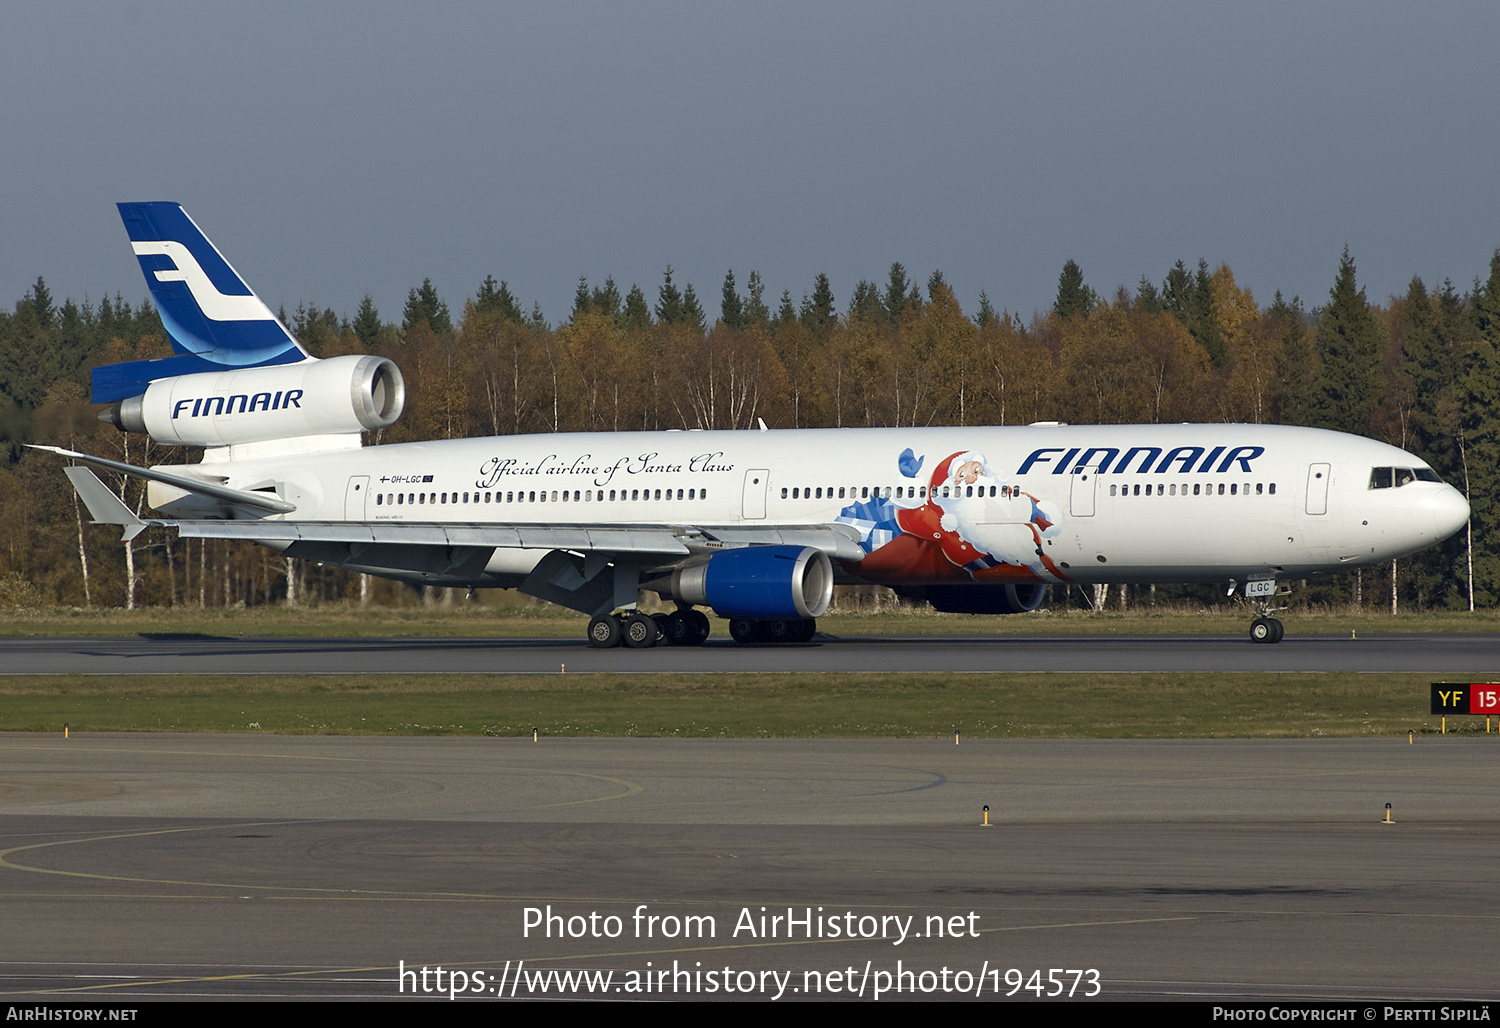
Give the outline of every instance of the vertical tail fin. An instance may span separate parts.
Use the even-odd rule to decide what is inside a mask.
[[[95,369],[92,382],[94,403],[112,402],[141,394],[152,379],[201,372],[291,363],[310,357],[176,202],[120,203],[118,209],[177,357],[154,361],[129,362]]]

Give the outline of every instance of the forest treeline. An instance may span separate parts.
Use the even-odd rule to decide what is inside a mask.
[[[1415,277],[1404,295],[1371,304],[1345,251],[1324,304],[1310,307],[1279,294],[1262,306],[1225,266],[1175,264],[1163,277],[1105,296],[1090,287],[1075,262],[1065,264],[1051,307],[1028,318],[993,307],[983,292],[976,310],[965,313],[939,271],[922,282],[894,263],[883,282],[861,280],[841,303],[822,274],[798,302],[788,290],[768,301],[760,275],[726,275],[714,315],[691,284],[678,285],[669,266],[651,301],[640,287],[580,279],[568,318],[556,327],[490,276],[455,314],[429,279],[411,290],[399,324],[385,320],[367,295],[351,318],[306,303],[281,318],[314,356],[369,352],[394,359],[407,379],[406,414],[368,443],[524,433],[682,428],[825,427],[1193,422],[1281,423],[1330,428],[1374,437],[1417,453],[1471,498],[1473,532],[1399,562],[1394,573],[1342,576],[1318,596],[1388,604],[1392,588],[1403,604],[1456,609],[1500,603],[1500,510],[1496,503],[1500,445],[1500,253],[1465,292],[1446,281],[1434,290]],[[8,312],[0,310],[0,605],[227,605],[351,598],[370,585],[340,571],[295,565],[253,544],[183,541],[155,529],[122,547],[117,530],[89,525],[54,457],[24,449],[23,442],[48,442],[141,463],[195,460],[99,423],[87,399],[90,367],[171,353],[159,318],[151,303],[55,301],[41,278]],[[401,590],[385,582],[373,596],[388,601]]]

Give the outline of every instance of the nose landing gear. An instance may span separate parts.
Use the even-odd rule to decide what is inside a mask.
[[[1282,640],[1284,633],[1284,627],[1281,621],[1275,618],[1267,616],[1262,616],[1254,619],[1249,630],[1249,637],[1252,642],[1271,644],[1278,643]]]

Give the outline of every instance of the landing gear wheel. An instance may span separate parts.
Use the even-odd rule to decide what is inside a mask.
[[[800,643],[805,643],[811,641],[816,633],[816,619],[809,618],[807,619],[801,619],[798,623],[798,629],[793,640]]]
[[[759,641],[762,636],[761,623],[755,619],[734,618],[729,621],[729,629],[731,636],[736,643],[746,645]]]
[[[589,643],[596,648],[611,648],[620,644],[621,638],[621,626],[618,618],[610,614],[592,618],[588,630]]]
[[[776,644],[788,643],[794,641],[798,630],[798,622],[793,620],[779,619],[772,619],[764,623],[764,631],[767,641]]]
[[[710,634],[710,625],[707,617],[697,610],[686,609],[675,611],[667,617],[667,639],[670,645],[687,646],[700,645]]]
[[[670,627],[670,615],[663,613],[655,613],[650,616],[657,628],[656,645],[669,645],[673,643]]]
[[[1272,643],[1279,643],[1283,638],[1285,629],[1283,623],[1274,618],[1270,618],[1269,621],[1273,629],[1273,638],[1269,641]]]
[[[633,648],[648,648],[655,645],[657,637],[657,627],[655,622],[650,616],[640,613],[636,613],[629,616],[624,622],[622,634],[626,646]]]
[[[695,609],[687,612],[685,616],[692,627],[696,637],[691,644],[697,645],[703,643],[711,633],[711,624],[707,616],[700,611]]]
[[[1278,623],[1274,619],[1259,617],[1253,621],[1249,631],[1250,640],[1254,643],[1274,643],[1277,637],[1274,626]]]

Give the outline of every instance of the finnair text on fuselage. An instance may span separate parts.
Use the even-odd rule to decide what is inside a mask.
[[[294,408],[301,409],[300,401],[304,394],[304,390],[293,389],[274,393],[266,392],[251,394],[222,395],[178,400],[173,407],[172,419],[179,419],[190,406],[190,417],[214,416],[223,414],[252,413],[259,411],[273,411]]]
[[[1034,450],[1019,467],[1017,474],[1025,474],[1035,466],[1050,465],[1051,474],[1062,475],[1073,469],[1096,467],[1099,472],[1127,473],[1132,470],[1130,465],[1139,458],[1139,462],[1133,470],[1139,474],[1160,474],[1170,472],[1225,473],[1236,463],[1244,473],[1252,473],[1250,462],[1265,453],[1264,447],[1254,445],[1229,447],[1178,446],[1164,452],[1162,447],[1138,446],[1125,450],[1122,459],[1120,449],[1115,447],[1071,448],[1045,448]],[[1050,454],[1063,454],[1059,459]]]

